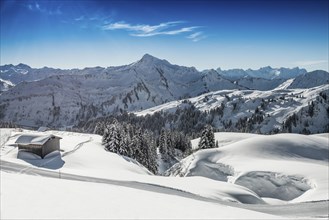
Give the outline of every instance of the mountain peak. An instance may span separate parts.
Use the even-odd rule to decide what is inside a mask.
[[[15,67],[23,69],[31,69],[31,67],[25,64],[21,63],[20,63]]]
[[[267,66],[259,68],[259,71],[270,71],[275,70],[270,66]]]
[[[146,60],[155,59],[159,59],[147,53],[145,54],[144,54],[141,60]]]
[[[146,53],[142,58],[142,59],[137,62],[140,65],[147,66],[151,66],[161,64],[169,64],[169,62],[165,60],[162,60],[158,58]]]
[[[152,63],[162,61],[162,60],[158,58],[146,53],[147,54],[144,54],[140,61],[140,62],[147,63]]]

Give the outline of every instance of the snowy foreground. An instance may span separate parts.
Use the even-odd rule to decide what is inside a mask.
[[[329,134],[310,135],[282,134],[269,136],[234,133],[216,133],[215,137],[219,142],[220,148],[197,151],[167,171],[168,177],[154,176],[143,167],[133,160],[105,151],[101,143],[101,137],[97,135],[55,131],[48,131],[43,133],[61,136],[61,152],[55,152],[43,159],[27,154],[20,154],[17,160],[17,149],[13,144],[21,133],[10,129],[0,129],[1,163],[1,219],[46,219],[51,218],[64,219],[127,218],[134,219],[138,218],[163,219],[173,218],[186,219],[285,219],[289,218],[314,219],[328,218],[329,180],[328,151]],[[198,140],[193,140],[192,143],[195,149]],[[24,130],[23,133],[39,133]]]

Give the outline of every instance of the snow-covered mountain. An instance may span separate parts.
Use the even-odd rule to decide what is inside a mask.
[[[0,66],[0,79],[10,82],[15,85],[25,81],[30,82],[30,81],[41,80],[51,76],[58,75],[76,75],[93,74],[102,72],[105,68],[101,67],[97,67],[80,69],[58,69],[46,67],[40,68],[32,68],[29,66],[25,64],[21,64],[15,65],[9,64],[11,65],[6,65]]]
[[[221,70],[219,67],[217,70],[218,73],[223,76],[229,79],[234,80],[235,80],[247,77],[257,78],[270,79],[285,79],[294,78],[298,76],[307,72],[305,69],[301,69],[297,67],[292,69],[286,68],[273,68],[269,66],[265,67],[263,67],[257,70],[248,69],[246,70],[241,69]]]
[[[272,79],[259,78],[249,77],[244,77],[236,80],[235,79],[235,83],[240,86],[247,88],[245,89],[254,90],[264,90],[262,91],[270,90],[274,89],[287,80],[282,78]]]
[[[297,76],[288,87],[288,89],[295,88],[307,88],[316,87],[316,86],[329,84],[329,73],[325,71],[319,70],[314,71],[310,72]]]
[[[62,69],[45,67],[41,68],[33,68],[25,64],[21,63],[17,65],[12,65],[12,64],[0,66],[0,79],[6,80],[11,83],[15,85],[21,82],[26,81],[32,81],[44,79],[51,76],[58,75],[76,75],[95,74],[119,70],[117,69],[122,69],[122,66],[116,67],[110,67],[106,68],[102,67],[90,67],[82,69]],[[272,80],[273,79],[285,79],[294,78],[307,72],[305,69],[300,69],[297,67],[292,69],[286,68],[273,68],[269,67],[264,67],[257,70],[248,69],[246,70],[240,69],[222,70],[219,68],[216,70],[213,69],[209,70],[204,70],[203,74],[207,75],[209,80],[217,79],[219,74],[221,79],[225,78],[231,81],[241,80],[243,78],[256,78]],[[148,65],[152,62],[158,63],[165,62],[170,65],[167,61],[158,59],[150,55],[146,54],[144,58],[150,58],[148,62],[144,62],[144,65]],[[255,83],[251,88],[261,89],[261,87],[258,87],[259,83]],[[240,83],[240,85],[244,86],[244,83]],[[125,66],[129,68],[130,64]],[[272,88],[263,88],[267,90]]]
[[[7,80],[4,80],[0,78],[0,95],[1,93],[1,92],[6,91],[13,87],[14,87],[14,83],[13,85],[10,81]]]
[[[329,111],[329,85],[324,85],[308,89],[281,89],[285,86],[284,84],[276,89],[267,91],[251,90],[223,90],[214,92],[210,92],[196,97],[185,100],[180,100],[171,102],[135,113],[140,116],[144,116],[148,114],[153,114],[157,112],[163,112],[175,114],[179,110],[188,108],[192,111],[194,109],[210,113],[201,117],[199,114],[191,114],[200,117],[193,119],[205,123],[205,121],[215,127],[222,130],[250,132],[271,133],[276,132],[313,133],[324,132],[328,131]],[[171,124],[172,128],[178,125]]]
[[[11,121],[22,125],[37,126],[46,126],[57,127],[74,125],[78,122],[125,111],[137,111],[153,107],[168,102],[197,96],[211,91],[234,90],[266,90],[273,89],[285,82],[285,79],[279,77],[274,79],[248,77],[235,80],[227,79],[215,70],[208,70],[200,72],[193,67],[186,67],[171,64],[167,61],[145,54],[142,59],[129,65],[105,68],[100,67],[66,70],[54,69],[46,67],[39,69],[34,69],[24,64],[20,64],[16,66],[10,65],[1,66],[0,78],[18,85],[0,94],[0,121]],[[291,70],[282,68],[277,70],[282,72],[284,76],[294,76],[306,71],[297,68]],[[267,67],[260,70],[252,76],[273,72],[273,68]],[[294,88],[298,88],[297,84]]]
[[[166,102],[189,97],[193,97],[211,91],[225,89],[237,89],[241,87],[213,73],[209,74],[201,73],[192,67],[185,67],[171,64],[167,61],[158,59],[150,55],[146,54],[142,59],[129,65],[117,67],[110,67],[96,73],[73,75],[55,75],[41,80],[29,82],[22,82],[9,91],[5,92],[0,96],[1,106],[1,119],[7,121],[13,121],[20,124],[36,126],[44,125],[51,126],[58,126],[73,125],[77,119],[83,120],[119,112],[123,110],[134,111],[152,107]]]

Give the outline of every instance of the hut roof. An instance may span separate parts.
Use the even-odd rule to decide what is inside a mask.
[[[51,134],[49,135],[32,135],[28,134],[30,135],[22,135],[14,142],[21,145],[31,145],[29,144],[38,145],[42,145],[46,143],[49,139],[53,138],[57,138],[62,139],[59,137]]]

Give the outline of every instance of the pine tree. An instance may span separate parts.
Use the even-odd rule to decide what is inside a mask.
[[[211,126],[208,125],[203,129],[200,140],[198,145],[199,149],[215,148],[216,146],[214,135],[214,134],[213,130]]]
[[[212,126],[206,126],[208,127],[207,130],[207,135],[209,147],[207,148],[215,148],[216,146],[215,141],[214,134]]]
[[[132,134],[130,132],[131,127],[130,124],[126,124],[125,122],[122,127],[122,148],[126,149],[125,150],[125,156],[132,158],[134,157],[134,152],[131,144],[132,142]]]
[[[163,130],[162,128],[161,133],[159,139],[159,151],[161,154],[163,159],[165,160],[169,159],[167,157],[168,153],[167,138],[167,134],[164,128]]]
[[[104,130],[102,138],[102,143],[105,147],[106,149],[107,147],[107,145],[109,141],[109,135],[110,125],[107,124],[104,126]]]
[[[154,173],[158,172],[157,171],[157,164],[156,159],[157,161],[156,149],[154,145],[152,145],[151,137],[148,132],[144,132],[143,134],[139,128],[132,140],[132,144],[134,149],[134,159],[135,159],[149,170]]]
[[[123,129],[122,128],[116,119],[111,123],[113,124],[108,125],[104,131],[103,140],[104,141],[102,141],[106,149],[111,152],[116,153],[123,155],[127,155],[127,149],[124,145]]]
[[[156,174],[158,169],[157,158],[157,153],[155,141],[152,137],[150,144],[149,142],[149,146],[150,153],[149,162],[149,170],[155,174]]]
[[[207,129],[205,128],[202,132],[199,143],[198,145],[199,149],[207,149],[209,145],[208,140],[207,133]]]
[[[95,128],[94,127],[94,132],[92,133],[102,135],[104,134],[105,127],[105,123],[103,122],[97,122]]]
[[[175,153],[175,149],[174,149],[175,147],[174,136],[171,131],[167,131],[166,134],[167,134],[166,137],[167,149],[167,153],[169,158],[172,157],[174,157]]]
[[[132,155],[133,158],[140,162],[142,159],[144,155],[143,155],[141,150],[142,146],[141,137],[141,132],[139,128],[136,132],[136,133],[132,139],[131,143]]]
[[[153,143],[150,133],[146,131],[142,136],[142,141],[143,145],[142,146],[144,158],[145,163],[143,165],[147,167],[151,172],[156,173],[157,171],[157,164],[156,159],[157,161],[156,149]]]

